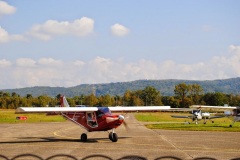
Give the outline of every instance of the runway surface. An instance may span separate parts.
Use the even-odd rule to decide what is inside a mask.
[[[71,122],[51,123],[38,123],[4,124],[0,124],[0,160],[7,160],[34,159],[38,160],[47,159],[52,160],[67,159],[71,160],[94,159],[114,159],[118,160],[123,159],[181,159],[185,160],[200,159],[204,158],[221,160],[240,159],[240,132],[212,132],[182,131],[160,130],[155,130],[147,129],[142,123],[137,121],[131,114],[129,118],[125,121],[128,123],[128,129],[122,126],[116,130],[119,137],[118,142],[114,143],[108,139],[108,132],[96,132],[88,133],[88,141],[84,143],[79,141],[80,134],[86,131]]]

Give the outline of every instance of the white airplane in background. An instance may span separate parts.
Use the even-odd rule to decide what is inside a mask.
[[[211,119],[220,118],[225,117],[223,116],[210,116],[212,115],[208,112],[202,112],[201,109],[196,109],[198,110],[192,110],[192,114],[190,115],[183,116],[177,115],[171,115],[171,117],[176,118],[187,118],[192,119],[192,122],[196,121],[195,122],[197,125],[198,123],[198,121],[203,119],[205,121],[203,122],[205,125],[208,119],[211,120]],[[212,124],[213,123],[215,122],[212,120]],[[189,121],[188,123],[190,124]]]
[[[231,127],[233,126],[235,122],[239,122],[240,120],[240,107],[224,106],[211,106],[197,105],[193,105],[189,107],[192,108],[201,108],[215,110],[223,110],[224,112],[224,116],[228,117],[232,119],[232,123],[228,126]]]

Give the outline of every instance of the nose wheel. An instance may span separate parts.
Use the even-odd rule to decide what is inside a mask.
[[[110,132],[109,135],[109,139],[113,142],[117,142],[118,140],[118,135],[116,133],[112,132]]]

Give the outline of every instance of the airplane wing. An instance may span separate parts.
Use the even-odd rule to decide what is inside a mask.
[[[67,112],[79,112],[96,111],[99,109],[96,107],[20,107],[16,109],[15,113],[27,113],[25,112],[32,113],[50,113]]]
[[[96,111],[99,109],[96,107],[20,107],[16,109],[15,113],[27,113],[25,112],[32,113],[48,113],[69,112],[87,112]],[[112,111],[152,111],[169,110],[170,108],[170,106],[147,106],[141,107],[137,106],[129,107],[124,107],[119,106],[115,107],[107,107]]]
[[[170,108],[169,111],[178,111],[179,113],[179,111],[183,112],[192,111],[194,109],[188,108]]]
[[[189,107],[192,108],[198,108],[211,109],[222,109],[226,110],[231,109],[236,109],[239,107],[236,107],[232,106],[234,107],[230,106],[211,106],[197,105],[193,105]]]
[[[130,107],[122,106],[118,106],[114,107],[107,107],[112,111],[167,111],[171,109],[171,107],[169,106],[128,106]]]
[[[171,115],[171,117],[176,118],[192,118],[192,116],[183,116]]]

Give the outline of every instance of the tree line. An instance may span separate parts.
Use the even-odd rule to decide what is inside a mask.
[[[240,106],[240,95],[226,94],[219,92],[209,93],[205,93],[200,85],[196,84],[189,84],[182,83],[175,85],[174,92],[174,96],[161,96],[160,91],[155,88],[151,86],[147,86],[142,90],[137,90],[133,91],[129,90],[125,91],[124,95],[114,95],[114,96],[107,94],[108,95],[95,96],[93,93],[88,95],[83,95],[71,97],[67,97],[68,102],[70,106],[84,105],[87,106],[158,106],[165,105],[170,106],[173,108],[187,108],[192,105],[205,105],[222,106],[225,104],[232,106]],[[11,93],[0,91],[0,109],[15,109],[18,107],[27,107],[34,106],[45,107],[47,106],[52,107],[60,105],[60,100],[61,94],[56,95],[56,97],[52,97],[45,95],[34,97],[30,94],[22,97],[15,92]]]

